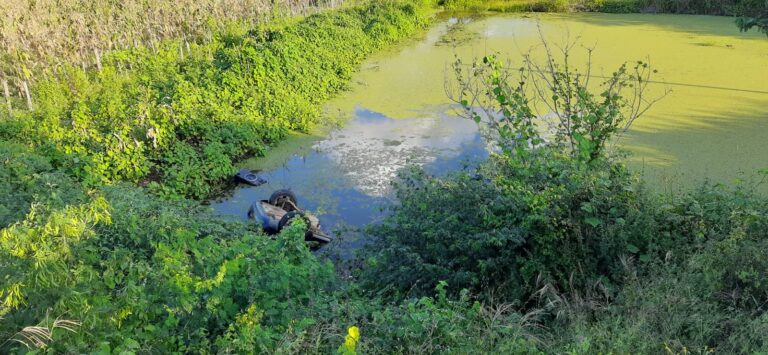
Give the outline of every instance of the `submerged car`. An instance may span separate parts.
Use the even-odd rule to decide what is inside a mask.
[[[307,227],[305,234],[305,240],[314,242],[327,243],[332,239],[324,233],[320,228],[320,223],[318,218],[305,212],[298,207],[295,195],[289,190],[276,190],[268,200],[264,200],[258,201],[252,204],[248,212],[248,217],[254,220],[261,225],[264,231],[270,234],[274,234],[278,233],[286,226],[299,219],[302,219]]]

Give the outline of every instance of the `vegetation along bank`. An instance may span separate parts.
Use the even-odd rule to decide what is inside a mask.
[[[84,70],[80,65],[63,63],[56,71],[39,77],[31,90],[29,108],[22,99],[11,103],[12,108],[1,112],[0,137],[25,143],[53,158],[56,165],[91,186],[118,181],[138,182],[165,196],[208,197],[221,182],[236,171],[233,162],[240,157],[263,154],[267,145],[281,139],[291,130],[307,130],[319,121],[321,104],[344,88],[355,68],[367,54],[408,36],[427,25],[431,9],[425,2],[377,2],[370,5],[320,13],[298,21],[275,21],[250,27],[235,22],[213,34],[209,41],[191,44],[180,40],[159,42],[152,47],[141,47],[104,53],[98,68]]]

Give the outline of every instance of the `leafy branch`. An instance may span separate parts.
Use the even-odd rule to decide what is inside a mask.
[[[510,62],[503,63],[494,55],[489,55],[466,66],[458,57],[453,65],[454,82],[446,82],[447,96],[461,108],[459,114],[480,124],[487,138],[496,143],[503,152],[513,154],[524,161],[530,149],[546,144],[563,148],[571,152],[574,158],[588,163],[605,156],[617,136],[623,134],[656,103],[670,93],[667,88],[658,96],[650,96],[651,77],[658,72],[646,61],[638,61],[632,64],[625,63],[608,76],[594,76],[592,60],[594,48],[585,48],[588,62],[581,71],[571,63],[578,41],[571,41],[562,46],[554,46],[548,43],[540,29],[541,46],[532,49],[523,55],[521,65],[515,69]],[[537,48],[545,55],[541,62],[533,58]],[[605,79],[598,87],[589,83],[592,78]]]

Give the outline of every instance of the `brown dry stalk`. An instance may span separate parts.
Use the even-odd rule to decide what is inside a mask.
[[[9,89],[7,80],[2,80],[4,95],[9,116],[12,115],[12,107],[11,102]]]
[[[77,321],[62,319],[57,319],[50,323],[47,317],[43,324],[36,326],[27,326],[5,342],[11,341],[20,343],[29,349],[41,348],[46,346],[53,341],[53,331],[56,329],[61,329],[72,332],[76,332],[81,325],[81,323]],[[5,343],[2,343],[0,346],[1,348]]]
[[[301,15],[344,4],[343,0],[157,0],[153,1],[137,0],[38,0],[34,1],[0,0],[0,73],[5,75],[9,85],[14,86],[25,96],[24,81],[29,85],[33,85],[38,74],[65,63],[84,66],[84,70],[91,67],[85,63],[92,63],[97,67],[101,67],[101,58],[106,51],[141,46],[151,47],[163,40],[184,38],[187,43],[212,38],[212,31],[223,28],[229,23],[235,22],[253,25],[272,16],[274,8],[287,15]]]

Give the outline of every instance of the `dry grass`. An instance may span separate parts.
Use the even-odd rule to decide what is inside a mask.
[[[41,325],[35,326],[27,326],[15,334],[5,342],[17,342],[23,345],[29,349],[33,349],[44,348],[53,341],[53,331],[56,329],[61,329],[75,333],[82,323],[76,321],[63,319],[56,319],[51,322],[47,318]]]
[[[341,5],[345,0],[131,0],[116,1],[112,0],[0,0],[0,82],[8,82],[13,96],[26,96],[25,84],[41,74],[64,63],[87,67],[98,67],[101,53],[108,50],[129,48],[141,45],[151,47],[159,41],[170,39],[183,39],[187,41],[200,41],[210,36],[212,31],[230,22],[253,23],[263,20],[278,11],[290,15],[305,14],[324,8]]]

